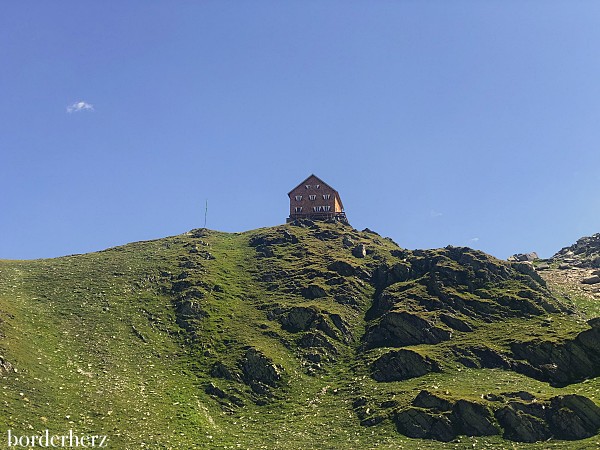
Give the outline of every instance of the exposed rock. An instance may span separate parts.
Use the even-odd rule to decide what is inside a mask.
[[[312,284],[304,288],[303,288],[301,292],[302,296],[308,299],[312,299],[324,297],[327,295],[327,292],[321,287],[317,285],[313,284]]]
[[[548,414],[552,432],[558,439],[573,440],[577,440],[586,438],[597,434],[600,427],[600,408],[594,402],[587,398],[580,395],[572,395],[559,396],[552,398],[550,404],[550,409]]]
[[[318,317],[318,313],[315,308],[307,307],[293,307],[287,311],[287,313],[281,316],[279,320],[283,328],[291,332],[299,332],[308,330]]]
[[[539,259],[539,257],[536,252],[530,252],[532,253],[519,254],[515,254],[509,257],[507,261],[515,261],[519,262],[526,261],[533,261]]]
[[[457,434],[451,422],[450,413],[435,413],[412,407],[410,407],[398,412],[394,417],[394,421],[399,432],[409,437],[425,439],[434,439],[439,441],[448,442],[456,438]]]
[[[372,363],[372,377],[377,381],[387,382],[392,381],[398,381],[421,376],[433,371],[440,371],[439,365],[434,361],[411,350],[403,349],[395,351],[391,351],[385,354]]]
[[[459,400],[454,404],[452,415],[452,421],[460,431],[459,434],[471,436],[486,436],[499,434],[499,431],[495,424],[494,418],[490,410],[486,407],[477,403],[464,400]]]
[[[530,409],[526,412],[519,408],[517,403],[512,403],[496,411],[495,416],[501,426],[504,430],[503,437],[510,440],[521,442],[534,442],[547,440],[552,436],[549,428],[543,417],[540,416]]]
[[[0,355],[0,375],[2,375],[7,374],[11,372],[16,371],[13,367],[11,363],[6,360],[5,358]]]
[[[366,257],[367,253],[367,250],[365,245],[361,243],[356,246],[352,249],[352,255],[358,258],[362,258]]]
[[[581,381],[587,378],[600,376],[600,327],[595,320],[588,321],[591,328],[580,333],[574,339],[559,343],[552,341],[542,341],[516,342],[510,345],[515,358],[527,361],[535,370],[527,375],[548,382],[554,386],[562,386]]]
[[[443,323],[452,328],[458,331],[469,332],[473,331],[472,327],[464,321],[458,318],[448,314],[441,314],[440,319]]]
[[[569,267],[574,266],[588,268],[600,268],[600,232],[592,236],[580,238],[576,243],[571,246],[562,249],[551,258],[552,261],[557,261],[560,263],[567,263]]]
[[[336,348],[326,337],[321,334],[317,332],[310,332],[303,335],[298,341],[298,345],[302,348],[319,348],[324,349],[333,354],[337,354],[338,353]]]
[[[355,274],[355,267],[345,261],[334,261],[333,263],[329,264],[328,269],[335,272],[344,277],[351,276]]]
[[[344,236],[342,240],[342,245],[343,243],[344,247],[350,247],[354,246],[354,242],[348,235]]]
[[[592,275],[592,276],[585,278],[581,281],[584,284],[595,284],[600,283],[600,276],[596,275]]]
[[[269,393],[265,387],[275,387],[281,379],[281,369],[259,351],[253,348],[249,348],[240,362],[240,366],[243,375],[243,379],[256,393],[263,394]]]
[[[226,379],[232,381],[240,381],[239,376],[223,363],[219,361],[214,364],[210,371],[210,375],[214,377]]]
[[[183,328],[187,329],[189,331],[193,331],[194,325],[194,321],[208,317],[208,313],[203,309],[198,301],[194,300],[181,299],[175,303],[176,323]]]
[[[418,407],[427,409],[431,409],[439,412],[450,411],[452,410],[453,405],[450,401],[437,396],[434,394],[426,390],[421,390],[415,398],[412,403],[412,405]]]
[[[439,327],[415,314],[412,314],[405,311],[394,311],[384,315],[375,325],[369,328],[364,337],[365,344],[369,348],[385,346],[391,346],[398,347],[423,343],[430,344],[435,344],[450,339],[452,333]]]

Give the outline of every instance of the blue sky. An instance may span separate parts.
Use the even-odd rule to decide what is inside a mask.
[[[242,231],[283,223],[288,212],[287,192],[313,172],[340,191],[351,224],[358,229],[368,227],[410,249],[466,244],[503,258],[515,252],[536,251],[546,258],[582,236],[600,232],[600,3],[593,1],[238,1],[124,1],[114,2],[70,1],[4,2],[0,21],[0,259],[30,259],[93,251],[129,242],[175,235],[204,224],[204,202],[208,199],[208,228],[224,231]]]

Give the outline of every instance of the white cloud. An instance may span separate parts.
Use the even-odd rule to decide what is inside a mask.
[[[473,237],[475,238],[471,238],[469,241],[473,243],[477,242],[481,239],[478,237]]]
[[[430,213],[430,217],[433,218],[441,217],[443,214],[443,213],[433,210],[431,210]]]
[[[67,106],[67,112],[70,113],[85,111],[94,111],[94,109],[93,105],[84,101],[79,101],[77,102],[76,102],[71,105]]]

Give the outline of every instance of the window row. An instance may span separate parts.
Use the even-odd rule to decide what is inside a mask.
[[[323,194],[322,196],[324,200],[329,200],[330,198],[330,194]],[[296,195],[295,198],[296,201],[301,201],[303,197],[302,195]],[[316,195],[314,194],[308,196],[310,200],[314,200],[316,199]]]
[[[331,206],[314,206],[313,208],[313,212],[328,212],[331,210]],[[301,213],[303,209],[303,207],[295,207],[295,213]]]
[[[314,187],[315,189],[319,189],[320,187],[320,185],[318,184],[314,185],[305,185],[306,190],[307,189],[310,189]]]

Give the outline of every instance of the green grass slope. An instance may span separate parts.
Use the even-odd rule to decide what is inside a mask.
[[[89,254],[34,261],[0,261],[0,446],[5,445],[6,429],[18,435],[69,432],[108,435],[110,449],[263,448],[267,449],[476,448],[594,448],[600,444],[597,434],[577,440],[554,426],[559,419],[573,427],[589,424],[577,408],[558,399],[574,394],[600,404],[599,356],[588,349],[597,339],[593,319],[552,292],[528,265],[503,262],[471,249],[457,248],[410,252],[368,230],[360,232],[342,224],[309,222],[231,234],[202,230],[153,241],[140,242]],[[540,435],[539,443],[517,442],[506,424],[518,408],[521,427],[525,416]],[[535,405],[543,405],[555,414],[537,418]],[[430,434],[431,420],[445,431]],[[482,424],[473,416],[488,417]]]

